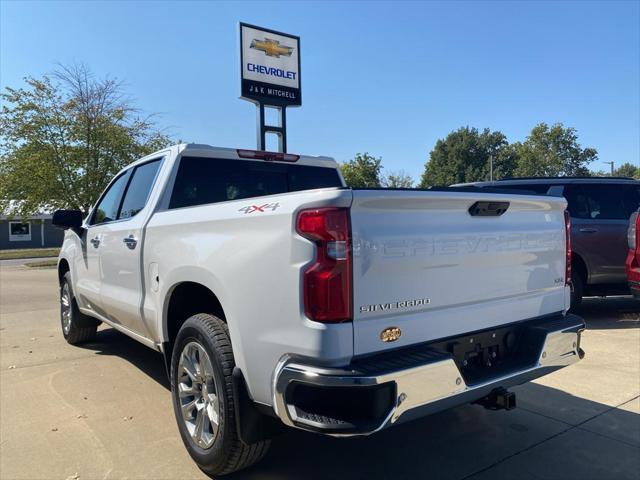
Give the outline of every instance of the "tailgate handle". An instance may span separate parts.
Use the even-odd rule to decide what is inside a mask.
[[[510,204],[509,202],[483,201],[477,201],[470,207],[468,211],[471,216],[500,216],[506,212]]]

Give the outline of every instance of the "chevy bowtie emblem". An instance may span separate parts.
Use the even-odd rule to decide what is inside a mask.
[[[401,337],[401,329],[398,327],[389,327],[385,329],[380,333],[380,338],[382,342],[393,342],[397,340]]]
[[[263,51],[267,56],[278,57],[278,58],[282,55],[287,56],[291,56],[293,51],[293,47],[289,47],[284,45],[281,45],[279,41],[266,38],[263,40],[253,39],[251,43],[250,48],[252,48]]]

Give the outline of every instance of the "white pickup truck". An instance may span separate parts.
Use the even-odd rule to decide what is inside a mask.
[[[58,264],[62,331],[69,344],[94,340],[98,324],[104,322],[163,354],[170,379],[175,415],[184,444],[197,464],[209,474],[225,474],[253,464],[265,455],[271,439],[284,425],[335,436],[366,435],[416,417],[464,403],[479,402],[490,408],[513,408],[516,398],[507,389],[582,359],[580,340],[584,320],[567,312],[570,300],[570,246],[564,198],[471,188],[416,190],[358,190],[346,188],[334,159],[183,144],[152,154],[128,166],[115,177],[86,218],[80,211],[60,210],[54,214],[54,224],[67,229]]]

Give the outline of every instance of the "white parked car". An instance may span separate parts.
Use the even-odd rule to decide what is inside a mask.
[[[265,455],[271,439],[284,425],[335,436],[366,435],[416,417],[464,403],[479,402],[490,408],[513,408],[516,398],[506,389],[578,361],[583,355],[579,342],[584,320],[567,312],[570,300],[570,250],[565,199],[470,188],[419,190],[361,190],[346,188],[334,159],[221,148],[193,144],[174,146],[139,160],[118,173],[86,218],[78,211],[57,211],[53,223],[67,229],[58,264],[63,335],[72,344],[93,340],[102,321],[163,354],[170,378],[175,415],[184,444],[197,464],[209,474],[227,474],[256,462]]]

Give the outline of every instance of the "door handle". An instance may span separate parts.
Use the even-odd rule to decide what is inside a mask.
[[[583,233],[597,233],[598,231],[598,229],[592,228],[580,228],[579,231]]]
[[[130,236],[123,238],[123,242],[128,248],[132,250],[136,248],[137,243],[137,239],[132,235],[128,235]]]
[[[98,237],[96,236],[90,240],[90,242],[93,246],[94,248],[98,248],[100,241]]]

